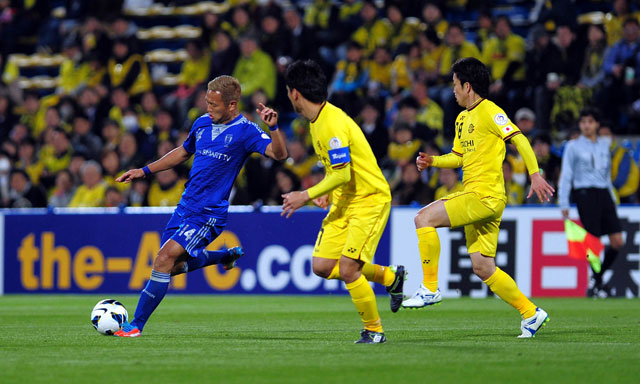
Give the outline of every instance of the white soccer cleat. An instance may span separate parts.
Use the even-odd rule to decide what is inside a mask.
[[[517,338],[534,338],[538,330],[544,326],[549,321],[549,317],[547,313],[542,309],[538,307],[534,316],[529,318],[521,320],[521,328],[522,334]]]
[[[432,305],[440,303],[442,300],[441,292],[438,288],[434,293],[421,284],[420,287],[412,297],[402,302],[402,308],[414,309],[421,308]]]

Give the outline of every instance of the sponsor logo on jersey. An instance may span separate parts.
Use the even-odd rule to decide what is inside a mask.
[[[223,146],[228,147],[233,139],[233,135],[232,134],[228,134],[226,135],[225,136],[225,141],[224,139],[225,145]]]
[[[502,113],[499,113],[494,116],[494,120],[497,125],[504,125],[508,123],[508,119],[506,115]]]
[[[263,139],[270,139],[270,136],[265,133],[262,133],[261,136]]]
[[[473,124],[469,124],[468,131],[469,135],[470,134],[474,131],[474,126]]]
[[[334,137],[330,139],[329,143],[329,147],[333,149],[341,148],[342,144],[339,138],[335,137]]]

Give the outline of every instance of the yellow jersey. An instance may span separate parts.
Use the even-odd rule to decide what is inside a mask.
[[[507,201],[502,166],[505,156],[505,141],[521,133],[519,129],[506,115],[503,110],[490,100],[481,99],[468,109],[461,112],[458,116],[455,123],[455,134],[452,152],[462,158],[463,183],[465,191],[473,191],[482,197],[489,196]]]
[[[343,110],[326,101],[321,108],[317,116],[310,124],[310,131],[315,152],[322,162],[325,168],[325,178],[350,164],[351,180],[332,190],[332,201],[336,204],[360,203],[365,201],[375,204],[391,201],[390,188],[379,167],[370,146],[361,129]]]
[[[482,61],[491,70],[492,79],[497,80],[502,79],[505,74],[508,67],[511,62],[519,62],[524,64],[526,52],[526,41],[521,37],[513,33],[503,40],[496,37],[489,39],[484,45],[482,55]],[[524,80],[526,75],[525,70],[525,66],[521,65],[513,74],[513,80]]]

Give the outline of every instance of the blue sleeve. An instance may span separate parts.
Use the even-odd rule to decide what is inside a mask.
[[[249,132],[245,141],[245,148],[247,152],[251,153],[256,152],[264,155],[267,147],[272,141],[269,135],[262,131],[257,125],[251,125],[247,128],[248,132]]]
[[[611,74],[612,72],[613,67],[616,63],[616,59],[618,55],[618,51],[621,45],[617,44],[607,50],[605,56],[603,64],[603,69],[605,74]]]
[[[196,139],[195,135],[198,129],[198,128],[202,123],[202,117],[197,119],[196,119],[193,124],[188,136],[186,140],[184,141],[183,146],[186,151],[191,154],[195,153],[196,149]]]

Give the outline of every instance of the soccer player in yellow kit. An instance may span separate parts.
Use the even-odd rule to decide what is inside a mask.
[[[357,343],[373,344],[386,342],[377,308],[375,295],[368,281],[384,284],[391,295],[391,310],[396,313],[402,302],[402,289],[405,277],[404,266],[387,267],[371,264],[376,249],[389,215],[391,198],[390,189],[378,165],[371,149],[361,129],[343,110],[327,102],[327,78],[317,63],[310,60],[293,62],[285,71],[285,80],[289,98],[296,112],[310,121],[310,131],[315,151],[325,167],[326,174],[323,180],[307,190],[291,192],[283,195],[283,215],[290,217],[293,212],[311,200],[318,206],[326,208],[329,201],[328,194],[332,192],[332,205],[323,222],[314,247],[312,267],[315,274],[326,279],[342,279],[365,326]]]
[[[421,209],[414,218],[423,268],[423,284],[411,298],[403,302],[404,308],[417,308],[435,304],[441,301],[440,291],[437,287],[437,272],[440,249],[440,244],[436,228],[464,226],[467,246],[475,274],[483,280],[495,294],[519,311],[522,317],[520,338],[531,338],[550,319],[543,309],[537,307],[521,292],[512,278],[495,265],[495,260],[500,222],[506,202],[502,165],[505,155],[505,141],[511,140],[524,160],[531,178],[531,187],[528,198],[536,193],[539,199],[548,201],[555,190],[541,177],[534,153],[528,141],[515,124],[511,122],[502,109],[486,98],[490,82],[490,75],[486,65],[474,58],[463,58],[453,64],[454,94],[459,105],[466,108],[456,118],[454,144],[451,153],[441,156],[430,156],[421,152],[415,162],[420,172],[427,167],[454,168],[462,167],[464,190],[436,201]]]

